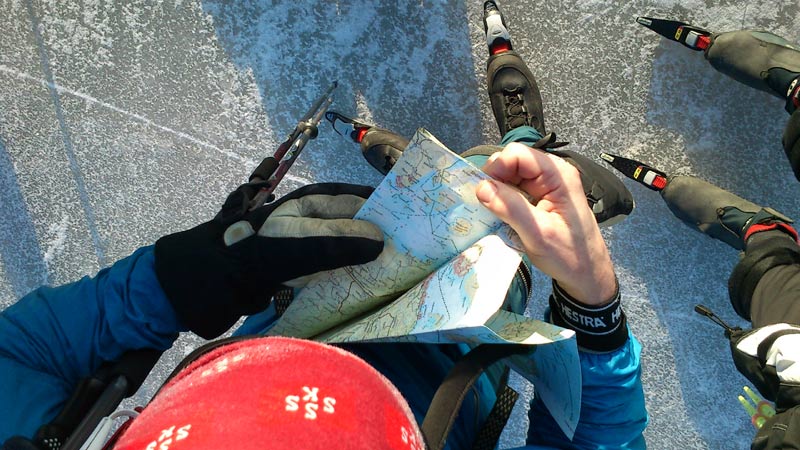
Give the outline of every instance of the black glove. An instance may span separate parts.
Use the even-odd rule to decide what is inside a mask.
[[[373,190],[369,187],[334,183],[310,185],[297,190],[273,203],[249,212],[246,205],[259,189],[259,184],[244,184],[231,194],[219,214],[212,220],[189,230],[162,237],[155,244],[155,268],[157,277],[179,319],[187,328],[206,339],[217,337],[231,327],[241,316],[260,312],[269,305],[269,299],[282,283],[304,276],[345,266],[361,264],[374,260],[383,249],[383,233],[369,222],[351,219]]]
[[[734,362],[738,370],[754,384],[764,398],[775,402],[776,415],[768,419],[759,429],[751,445],[751,449],[767,450],[794,449],[800,448],[800,370],[798,370],[798,357],[800,357],[800,326],[782,323],[762,327],[754,330],[744,331],[738,328],[729,330],[728,334]]]
[[[734,363],[738,370],[754,384],[764,398],[775,402],[776,412],[781,413],[800,405],[800,326],[783,323],[765,326],[751,331],[734,330],[729,336]]]

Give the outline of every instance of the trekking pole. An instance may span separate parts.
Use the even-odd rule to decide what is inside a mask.
[[[134,394],[141,385],[160,357],[161,352],[153,350],[134,350],[124,354],[119,361],[112,366],[110,372],[101,369],[97,374],[84,380],[79,386],[57,418],[49,424],[43,426],[37,433],[37,441],[46,443],[49,448],[58,448],[62,450],[80,450],[101,422],[118,407],[122,400]],[[250,201],[248,209],[253,210],[275,199],[273,193],[308,141],[314,139],[318,134],[318,125],[333,100],[332,93],[338,84],[335,80],[322,96],[318,98],[289,135],[272,156],[264,158],[249,177],[249,181],[259,189]],[[225,235],[226,243],[232,238],[228,235],[234,227],[229,227]]]
[[[269,202],[274,198],[272,194],[279,183],[297,158],[307,142],[315,138],[318,134],[318,125],[332,102],[332,92],[339,84],[335,80],[328,88],[322,96],[317,99],[310,109],[300,120],[295,128],[284,142],[279,146],[274,155],[264,158],[257,168],[250,175],[249,181],[257,183],[264,182],[265,184],[250,202],[249,209],[253,210]]]
[[[280,145],[273,155],[263,159],[250,176],[247,184],[240,186],[241,191],[249,201],[247,205],[247,211],[252,211],[274,200],[274,191],[289,169],[296,160],[307,143],[318,135],[318,126],[332,102],[332,92],[338,86],[338,82],[334,81],[323,94],[313,104],[284,142]],[[236,200],[231,206],[230,210],[232,217],[228,219],[237,221],[226,228],[223,238],[226,245],[230,246],[256,233],[248,221],[240,220],[245,212],[240,209],[241,204]],[[225,215],[228,208],[227,201],[220,214]]]

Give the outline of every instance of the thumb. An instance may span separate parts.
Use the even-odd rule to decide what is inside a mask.
[[[493,180],[484,180],[479,183],[476,192],[477,199],[488,209],[500,219],[509,225],[522,237],[524,237],[524,230],[521,224],[525,224],[528,228],[537,221],[539,213],[536,209],[521,192],[503,183]]]
[[[267,233],[262,232],[241,242],[253,246],[261,258],[263,267],[268,269],[276,281],[282,282],[302,276],[346,266],[363,264],[373,260],[380,254],[383,248],[383,235],[377,227],[365,221],[346,219],[327,220],[306,218],[296,219],[282,218],[268,221],[271,225]]]
[[[355,219],[323,219],[300,217],[271,217],[264,224],[258,232],[259,237],[280,238],[326,238],[349,237],[377,241],[383,241],[383,232],[375,225],[367,221]]]

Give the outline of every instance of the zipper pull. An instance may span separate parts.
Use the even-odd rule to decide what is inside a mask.
[[[707,307],[703,305],[697,304],[694,308],[695,312],[710,319],[710,320],[724,328],[726,337],[730,338],[732,333],[737,331],[741,331],[741,327],[732,327],[725,322],[718,316],[714,313]]]

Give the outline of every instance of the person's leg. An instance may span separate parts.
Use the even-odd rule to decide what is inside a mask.
[[[520,126],[509,131],[504,135],[499,144],[501,147],[513,142],[519,142],[531,147],[544,137],[536,128],[529,126]]]
[[[497,146],[491,145],[486,145],[478,146],[461,153],[460,155],[477,167],[482,167],[486,162],[490,155],[501,150],[507,145],[514,142],[518,142],[531,147],[543,138],[542,134],[536,129],[530,126],[520,126],[509,131],[505,134]]]
[[[523,60],[513,49],[510,36],[503,17],[494,1],[486,1],[484,5],[484,23],[489,54],[487,61],[487,90],[500,133],[505,137],[510,132],[522,127],[533,128],[542,137],[545,133],[545,129],[541,95],[535,78]],[[529,132],[523,130],[522,135]]]
[[[735,268],[728,283],[732,304],[739,314],[750,320],[754,328],[779,323],[800,324],[800,248],[794,238],[789,233],[777,229],[753,234],[747,241],[744,255]]]
[[[672,213],[688,226],[743,252],[728,281],[728,287],[731,304],[738,315],[746,320],[751,321],[754,327],[789,321],[800,324],[800,248],[797,244],[797,233],[791,225],[792,219],[773,209],[757,204],[703,180],[689,176],[671,176],[661,194]]]

